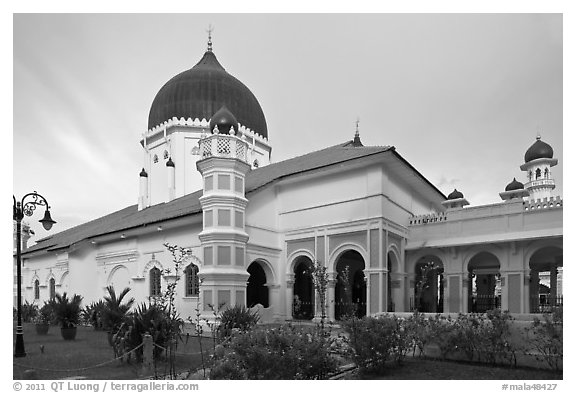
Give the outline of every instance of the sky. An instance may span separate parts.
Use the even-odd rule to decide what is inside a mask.
[[[195,65],[206,49],[208,25],[212,25],[213,51],[226,70],[247,85],[261,103],[267,122],[273,158],[276,162],[353,139],[357,118],[363,145],[390,145],[447,196],[456,187],[473,206],[501,202],[499,194],[514,177],[524,183],[526,174],[518,167],[524,163],[524,154],[539,132],[543,141],[551,145],[560,164],[552,168],[557,195],[563,195],[563,19],[561,14],[15,14],[13,18],[13,194],[18,198],[35,189],[48,200],[56,226],[48,233],[38,224],[42,211],[28,219],[35,232],[35,240],[137,203],[139,174],[143,160],[139,138],[146,130],[149,110],[156,93],[171,77]]]

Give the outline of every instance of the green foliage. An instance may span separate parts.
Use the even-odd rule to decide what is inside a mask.
[[[379,373],[383,372],[388,364],[392,361],[401,364],[409,349],[412,348],[412,339],[405,327],[403,320],[393,315],[384,315],[377,318],[373,317],[367,317],[360,319],[354,318],[350,319],[344,323],[344,328],[350,335],[351,355],[355,362],[362,371],[369,371]]]
[[[260,318],[257,312],[253,312],[244,306],[235,305],[234,307],[230,307],[223,311],[220,316],[220,323],[218,327],[220,333],[220,337],[226,337],[230,336],[233,329],[237,329],[241,331],[247,331],[256,325]]]
[[[289,325],[283,325],[277,328],[267,329],[253,329],[233,335],[223,351],[216,351],[214,362],[210,375],[211,379],[289,380],[298,379],[324,379],[336,370],[337,365],[336,361],[329,353],[330,340],[320,328],[309,331]]]
[[[168,313],[165,305],[152,303],[139,305],[136,310],[125,318],[114,338],[115,343],[122,341],[126,352],[138,347],[142,342],[142,338],[145,333],[151,335],[155,345],[154,350],[154,355],[157,359],[169,345],[172,337],[172,332],[176,331],[180,332],[183,325],[183,320],[171,320]],[[137,361],[141,361],[143,352],[141,348],[135,351]]]
[[[54,299],[50,301],[51,305],[53,309],[56,322],[61,325],[62,328],[76,327],[78,325],[80,316],[81,309],[82,295],[74,294],[72,298],[68,298],[66,291],[61,295],[56,293]]]
[[[543,314],[543,322],[538,318],[534,318],[531,327],[527,329],[527,342],[529,350],[534,350],[537,354],[536,359],[547,364],[552,369],[556,371],[562,370],[563,350],[563,313],[562,308],[557,308],[551,313]]]
[[[510,324],[512,318],[509,313],[498,310],[493,310],[485,314],[459,314],[456,319],[439,315],[428,319],[415,341],[435,343],[440,350],[441,356],[444,360],[451,354],[463,353],[469,361],[479,361],[493,365],[502,364],[510,366],[516,365],[516,353],[519,349],[513,345]]]
[[[36,317],[33,321],[37,324],[50,324],[54,322],[55,322],[55,316],[53,308],[53,303],[49,302],[44,302],[44,305],[40,308]]]
[[[21,305],[21,314],[22,322],[32,322],[34,318],[38,316],[39,309],[38,305],[34,303],[29,303],[27,300],[25,303]]]
[[[105,305],[104,301],[102,299],[97,302],[93,302],[84,308],[81,313],[81,319],[83,323],[93,326],[95,330],[102,330],[103,328],[102,316],[104,311]]]
[[[418,357],[423,355],[425,346],[429,344],[432,339],[432,329],[430,320],[422,313],[415,311],[412,316],[404,321],[404,325],[408,336],[412,342],[413,356],[416,356],[416,349],[418,349]]]
[[[100,312],[100,320],[103,328],[108,331],[115,333],[119,330],[135,300],[131,298],[124,303],[125,298],[131,289],[127,287],[123,289],[121,293],[117,296],[113,286],[109,286],[106,288],[108,295],[104,297],[104,304]]]

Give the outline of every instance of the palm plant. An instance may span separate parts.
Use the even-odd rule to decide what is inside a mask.
[[[66,291],[61,295],[56,293],[54,298],[51,302],[55,318],[62,328],[70,328],[78,326],[81,309],[82,295],[74,294],[72,298],[68,298]]]
[[[104,329],[110,331],[108,332],[116,333],[128,314],[135,300],[134,298],[130,298],[124,304],[123,302],[128,293],[131,289],[127,287],[117,296],[113,286],[109,286],[106,288],[108,295],[104,297],[104,305],[101,311],[102,325]]]

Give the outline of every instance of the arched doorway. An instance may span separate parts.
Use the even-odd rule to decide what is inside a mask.
[[[247,270],[250,275],[248,279],[246,297],[246,303],[247,307],[252,307],[260,303],[265,308],[269,308],[269,291],[266,285],[267,281],[265,272],[263,268],[259,263],[255,261],[250,264]]]
[[[547,246],[540,249],[533,254],[529,261],[530,273],[529,301],[530,309],[530,313],[537,313],[550,312],[555,309],[563,306],[563,290],[562,286],[563,276],[563,249],[553,246]]]
[[[356,251],[350,250],[343,253],[338,259],[336,264],[337,278],[335,289],[335,319],[339,320],[353,315],[360,318],[366,315],[366,282],[364,272],[365,265],[363,257]]]
[[[498,258],[490,252],[480,252],[471,259],[468,265],[469,278],[468,293],[468,311],[482,313],[494,309],[499,309],[501,305],[500,264]]]
[[[294,297],[292,305],[292,315],[294,319],[311,320],[314,316],[314,289],[311,271],[313,265],[311,259],[305,256],[301,256],[296,259],[294,266]]]
[[[430,254],[419,259],[415,266],[414,298],[411,302],[411,310],[423,312],[438,313],[443,313],[444,293],[444,283],[443,276],[444,270],[442,261],[436,256]]]

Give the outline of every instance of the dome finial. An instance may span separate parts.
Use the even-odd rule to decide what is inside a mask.
[[[355,134],[353,141],[353,145],[354,147],[363,146],[363,145],[360,139],[359,128],[359,124],[360,120],[358,116],[355,123],[356,127]]]
[[[209,24],[209,26],[207,30],[206,30],[208,33],[208,39],[207,50],[208,52],[212,52],[212,38],[211,34],[214,29],[213,28],[211,24]]]

